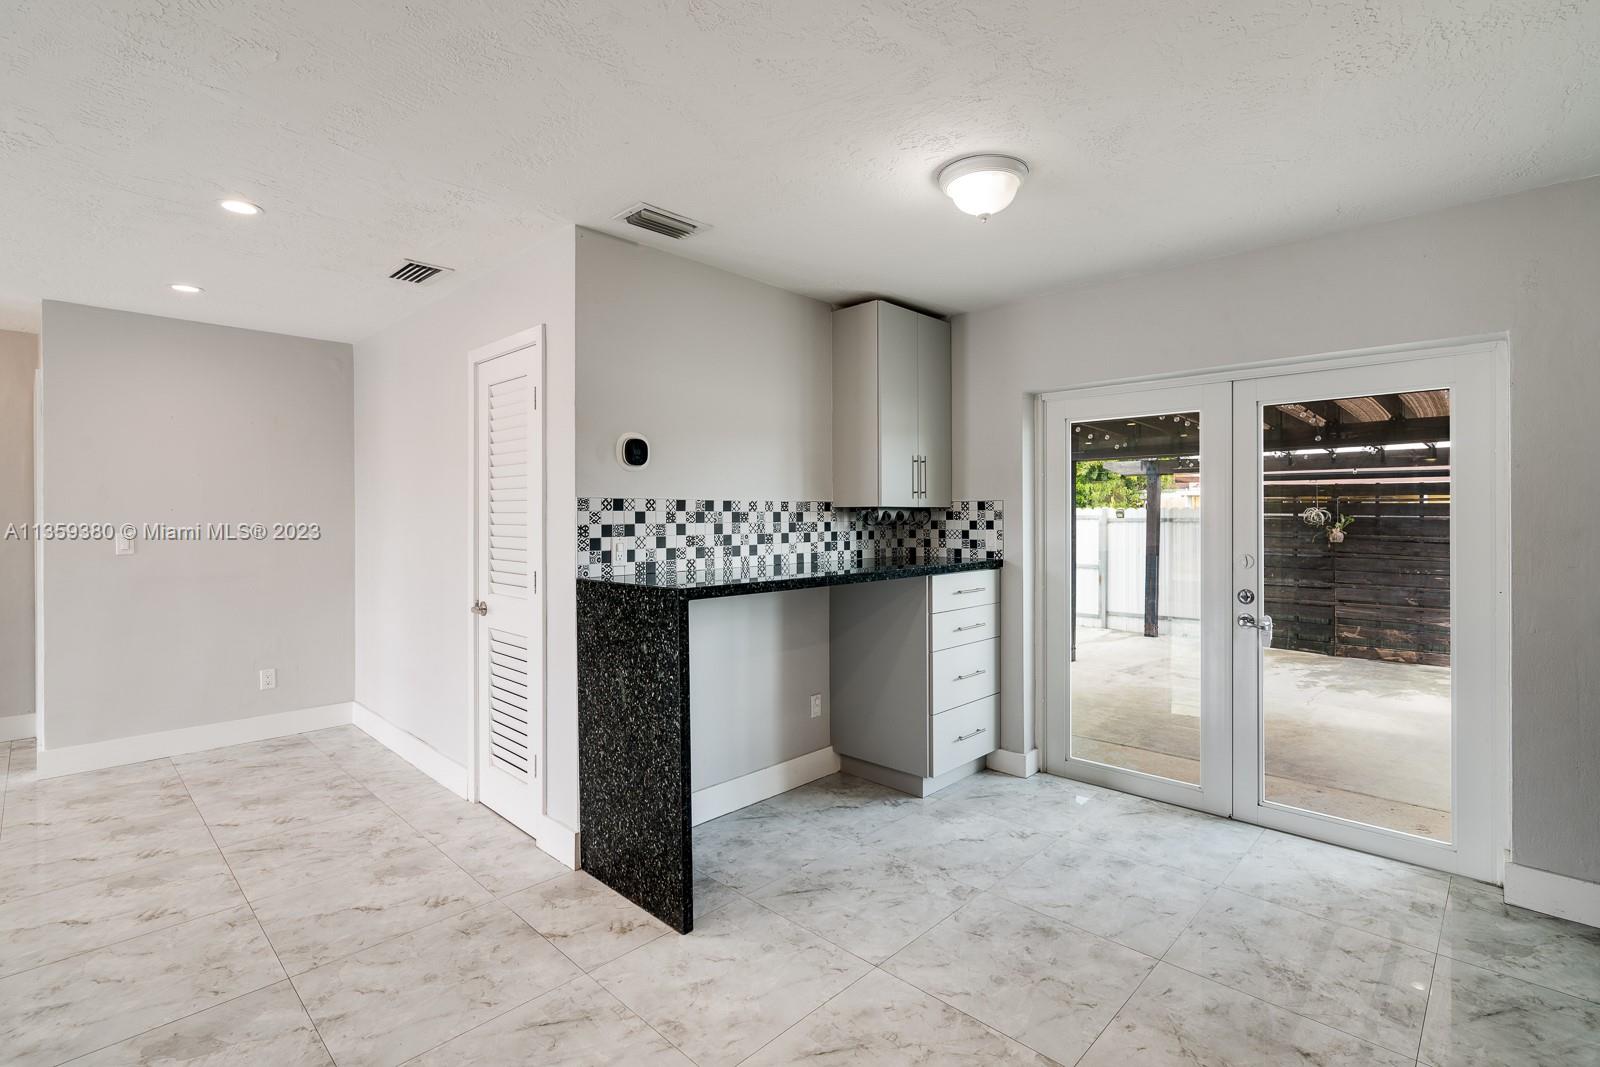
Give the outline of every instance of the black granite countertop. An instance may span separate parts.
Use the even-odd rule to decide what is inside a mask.
[[[1003,561],[998,559],[968,560],[930,559],[911,562],[888,560],[869,560],[856,564],[806,566],[787,572],[759,567],[732,569],[699,569],[684,571],[665,569],[640,570],[607,578],[579,578],[580,584],[618,587],[629,590],[649,590],[673,597],[692,600],[899,579],[969,571],[1001,569]]]

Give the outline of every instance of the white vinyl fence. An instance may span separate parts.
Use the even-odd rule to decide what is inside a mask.
[[[1074,542],[1077,625],[1143,633],[1145,560],[1145,513],[1143,509],[1105,509],[1077,510]],[[1200,616],[1200,511],[1192,509],[1167,509],[1161,515],[1158,610],[1164,632],[1191,633]]]

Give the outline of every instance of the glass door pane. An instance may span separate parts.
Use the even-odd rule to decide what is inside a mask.
[[[1197,410],[1072,422],[1069,428],[1073,578],[1069,681],[1070,757],[1196,786],[1201,784],[1201,509],[1200,416]]]
[[[1429,390],[1264,404],[1261,408],[1262,611],[1272,626],[1261,633],[1262,796],[1265,802],[1440,841],[1452,840],[1451,539],[1451,390]]]

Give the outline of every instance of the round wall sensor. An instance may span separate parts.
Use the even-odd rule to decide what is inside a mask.
[[[616,453],[618,461],[623,467],[631,469],[640,469],[647,466],[650,458],[650,446],[647,439],[636,433],[625,433],[618,438]]]

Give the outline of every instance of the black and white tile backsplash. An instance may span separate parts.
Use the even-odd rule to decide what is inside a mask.
[[[578,575],[603,578],[649,566],[679,570],[747,568],[795,571],[817,566],[846,566],[869,558],[889,556],[909,561],[933,557],[963,559],[998,559],[1003,557],[1003,518],[1001,501],[955,501],[949,509],[904,510],[904,522],[880,522],[878,513],[864,509],[836,509],[828,502],[596,497],[577,499]]]

